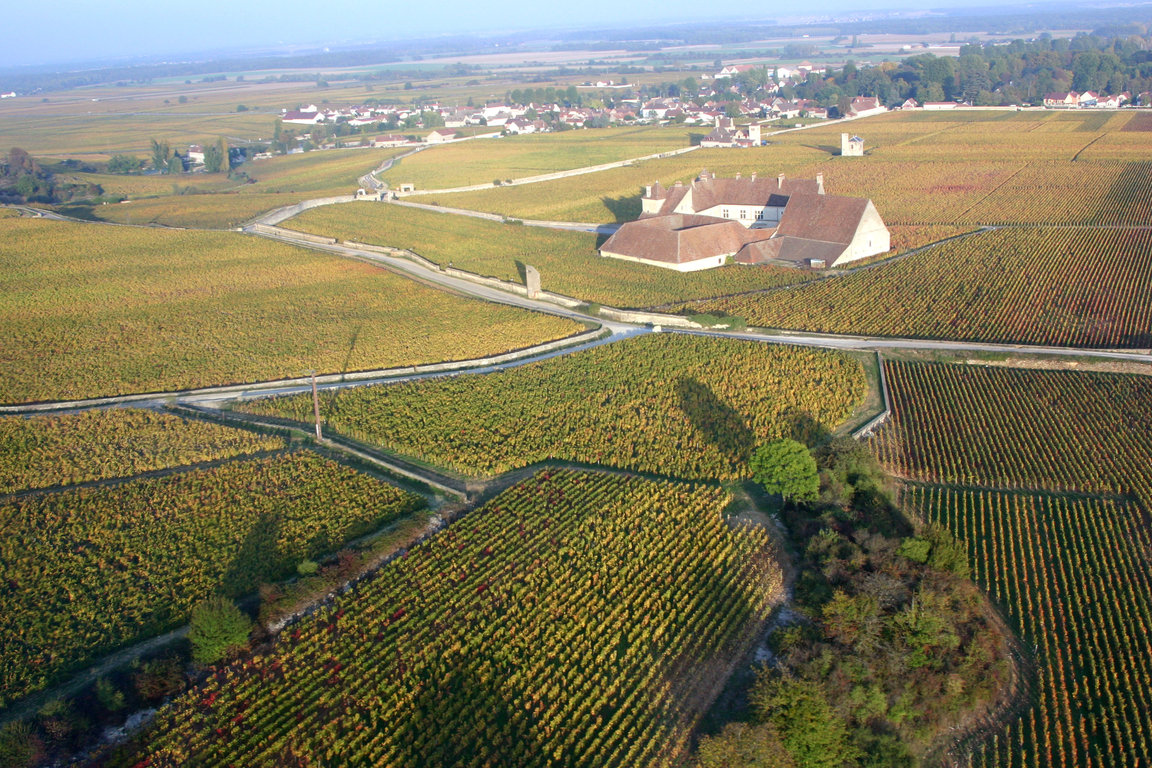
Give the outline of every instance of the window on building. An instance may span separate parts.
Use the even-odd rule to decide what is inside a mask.
[[[757,212],[757,217],[756,215],[757,220],[763,220],[765,215],[763,210]]]
[[[740,209],[740,218],[743,219],[747,218],[747,210],[745,209]]]
[[[729,210],[725,208],[726,209],[722,209],[722,216],[725,218],[729,218]]]

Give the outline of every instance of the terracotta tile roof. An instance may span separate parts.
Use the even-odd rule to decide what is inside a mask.
[[[747,243],[749,231],[736,221],[704,216],[674,214],[641,219],[624,225],[600,248],[602,252],[667,263],[681,264],[726,254],[735,254]]]
[[[811,194],[794,194],[789,200],[778,226],[779,235],[846,245],[850,243],[870,202],[867,198]]]
[[[744,264],[761,264],[771,260],[785,261],[808,266],[812,260],[823,261],[827,267],[833,265],[845,250],[846,245],[785,236],[780,236],[772,239],[748,244],[735,256],[735,261]]]

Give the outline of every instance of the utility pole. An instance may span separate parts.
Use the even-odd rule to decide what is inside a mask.
[[[322,439],[320,416],[320,409],[317,391],[316,378],[316,374],[315,370],[310,370],[311,380],[311,384],[313,400],[315,421],[315,432],[317,441],[321,443]]]

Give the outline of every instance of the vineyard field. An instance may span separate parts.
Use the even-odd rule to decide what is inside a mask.
[[[677,180],[688,182],[706,168],[720,176],[758,173],[814,175],[813,165],[827,158],[827,153],[818,148],[790,146],[786,149],[774,147],[751,148],[737,152],[726,149],[701,149],[675,157],[643,161],[630,166],[581,176],[576,179],[565,179],[469,192],[433,195],[419,198],[420,202],[435,202],[441,205],[489,212],[520,218],[600,223],[628,221],[639,216],[641,209],[639,197],[643,186],[657,180],[669,187]]]
[[[770,146],[747,151],[705,150],[584,177],[579,185],[563,181],[435,196],[440,204],[524,218],[601,222],[630,220],[639,216],[641,187],[657,179],[667,186],[678,180],[687,182],[705,168],[721,176],[756,173],[811,177],[823,172],[829,193],[870,197],[888,225],[1104,224],[1141,225],[1148,221],[1152,179],[1147,160],[1147,141],[1138,133],[1124,130],[1133,116],[1126,113],[1094,114],[979,111],[963,113],[892,113],[866,119],[855,128],[867,142],[865,158],[838,158],[841,125],[834,125],[767,136]]]
[[[920,519],[941,525],[967,542],[974,577],[999,605],[1037,664],[1032,705],[1020,718],[979,748],[969,763],[974,767],[1059,768],[1075,766],[1137,766],[1152,753],[1152,650],[1146,641],[1152,618],[1152,585],[1147,556],[1152,547],[1145,511],[1121,500],[1016,492],[912,486],[905,491],[905,502]]]
[[[67,399],[170,390],[300,376],[303,371],[340,372],[463,359],[505,352],[573,334],[583,329],[572,321],[448,295],[368,265],[239,234],[117,228],[29,219],[0,219],[0,329],[5,337],[6,402]]]
[[[1148,427],[1152,404],[1152,376],[1015,369],[962,365],[885,362],[893,414],[876,439],[877,452],[883,462],[898,476],[930,483],[1069,491],[1091,494],[1135,494],[1152,510],[1152,431]]]
[[[1039,370],[886,361],[893,413],[875,440],[876,453],[892,472],[910,480],[903,493],[904,505],[917,520],[943,525],[966,543],[974,576],[999,606],[1037,663],[1029,709],[977,749],[971,764],[980,768],[1062,766],[1134,766],[1150,753],[1152,725],[1147,693],[1152,683],[1152,652],[1145,638],[1152,618],[1152,585],[1147,560],[1152,541],[1148,511],[1152,508],[1152,440],[1147,423],[1152,407],[1152,376]]]
[[[244,461],[157,478],[132,480],[120,484],[31,495],[0,502],[0,555],[7,587],[0,595],[0,608],[9,625],[21,631],[0,633],[0,707],[50,684],[108,652],[165,631],[184,622],[193,603],[217,591],[234,598],[249,594],[261,583],[282,578],[304,558],[314,558],[421,506],[420,498],[312,453],[302,452]]]
[[[543,472],[507,491],[282,634],[272,650],[219,670],[161,714],[153,726],[117,764],[180,765],[278,765],[529,766],[556,765],[622,768],[669,765],[685,752],[690,731],[780,595],[781,574],[764,528],[728,525],[721,516],[727,496],[717,488],[575,471]]]
[[[1083,347],[1138,348],[1152,347],[1152,307],[1147,298],[1152,289],[1152,232],[1144,229],[1042,229],[996,230],[945,243],[896,262],[836,279],[794,288],[692,303],[691,310],[742,316],[753,326],[870,335]]]
[[[290,220],[285,226],[307,232],[378,245],[408,249],[436,263],[523,284],[522,265],[526,263],[540,270],[543,289],[589,301],[625,308],[644,307],[802,282],[813,278],[810,272],[785,267],[736,265],[688,274],[598,256],[595,234],[526,227],[397,206],[363,203],[312,209]]]
[[[493,374],[465,376],[394,385],[353,388],[321,395],[321,413],[329,428],[354,439],[462,473],[490,476],[545,460],[585,462],[684,478],[729,479],[740,477],[755,445],[784,435],[812,441],[841,424],[864,398],[866,386],[862,364],[836,353],[742,341],[652,334]],[[248,412],[307,421],[312,417],[311,395],[248,401],[239,408]]]
[[[284,439],[146,410],[120,409],[52,415],[0,417],[0,495],[24,490],[126,477],[150,471],[285,448]]]

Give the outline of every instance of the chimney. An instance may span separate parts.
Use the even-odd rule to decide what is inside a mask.
[[[778,175],[778,188],[782,190],[785,178],[785,174],[782,173]]]
[[[736,172],[735,177],[735,179],[739,180],[741,178],[741,174],[740,172]]]
[[[823,173],[818,173],[816,176],[817,190],[817,194],[823,195],[825,194],[824,183],[824,178]]]
[[[643,197],[651,199],[652,197],[652,187],[647,185],[644,188],[645,192]]]
[[[757,175],[754,171],[750,176],[750,180],[754,182],[756,179],[756,175]]]

